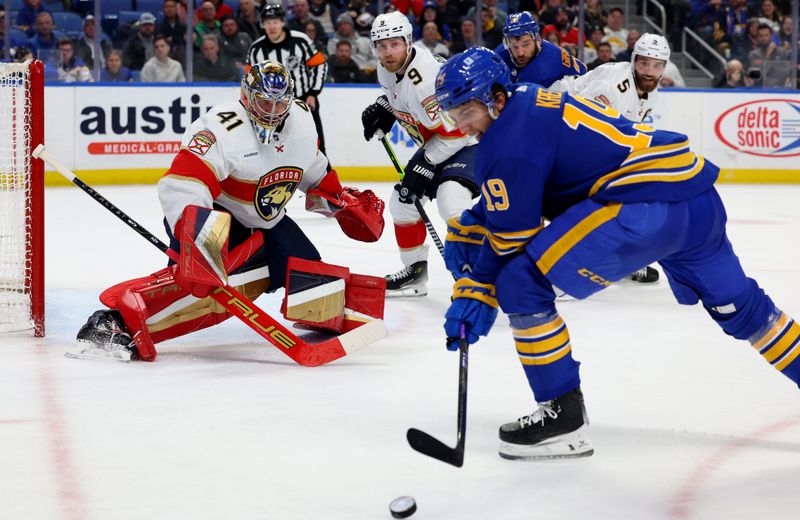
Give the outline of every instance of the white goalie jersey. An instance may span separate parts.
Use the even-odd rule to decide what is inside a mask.
[[[193,122],[182,138],[182,145],[170,168],[158,183],[158,194],[169,226],[172,230],[187,205],[211,207],[214,202],[226,209],[241,223],[252,228],[272,228],[285,214],[285,207],[298,188],[304,192],[317,186],[328,171],[328,159],[317,149],[318,138],[310,110],[302,102],[295,100],[289,110],[289,114],[267,145],[258,141],[245,108],[237,101],[221,103]]]
[[[633,74],[633,65],[629,62],[604,64],[581,76],[573,77],[567,77],[554,83],[549,89],[556,91],[566,91],[572,94],[597,101],[614,108],[628,119],[640,123],[651,113],[656,104],[658,88],[648,93],[642,99],[638,95]]]
[[[395,116],[399,123],[419,146],[425,149],[425,155],[432,164],[437,165],[450,157],[465,146],[476,144],[477,141],[446,124],[440,112],[438,103],[435,96],[435,79],[443,63],[429,51],[415,46],[412,51],[412,55],[403,76],[388,72],[380,63],[377,70],[378,80],[393,109]]]

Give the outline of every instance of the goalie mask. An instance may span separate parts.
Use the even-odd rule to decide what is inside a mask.
[[[241,102],[246,110],[255,130],[257,139],[263,144],[268,143],[276,129],[287,116],[293,99],[293,82],[285,67],[278,62],[266,61],[253,65],[243,77],[241,84]]]

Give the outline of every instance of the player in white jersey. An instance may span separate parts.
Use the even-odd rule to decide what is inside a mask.
[[[614,108],[628,119],[639,123],[644,122],[655,106],[658,94],[658,86],[670,56],[669,44],[663,36],[645,32],[636,42],[633,49],[630,62],[610,63],[602,65],[581,76],[565,78],[554,83],[550,90],[564,91],[600,102]],[[655,283],[659,278],[659,273],[655,268],[647,266],[630,275],[631,280],[642,283]]]
[[[567,91],[572,94],[595,100],[614,108],[628,119],[638,123],[644,121],[654,108],[658,94],[658,86],[670,56],[669,44],[663,36],[645,32],[635,43],[630,62],[611,63],[600,66],[582,76],[566,78],[553,84],[550,90]]]
[[[285,286],[288,292],[295,272],[304,274],[305,289],[314,284],[307,280],[316,276],[345,280],[337,289],[340,294],[305,299],[304,304],[325,306],[324,320],[296,320],[304,325],[341,333],[382,315],[384,292],[383,278],[352,276],[359,281],[351,283],[348,269],[321,263],[319,253],[299,227],[286,214],[286,205],[298,189],[306,193],[306,209],[335,217],[346,235],[361,241],[376,241],[382,232],[384,203],[369,190],[363,192],[342,186],[324,154],[319,151],[315,125],[308,106],[293,97],[292,81],[284,65],[268,61],[253,65],[243,76],[240,100],[220,103],[194,122],[183,136],[182,146],[165,175],[157,183],[171,249],[179,253],[181,261],[146,277],[123,282],[104,291],[99,299],[110,308],[95,312],[77,336],[86,358],[108,351],[125,351],[144,360],[154,360],[156,343],[219,323],[230,315],[208,296],[212,288],[229,283],[250,299]],[[331,297],[344,305],[332,310]],[[287,306],[285,299],[282,310],[288,319]]]
[[[412,27],[407,18],[398,11],[380,15],[374,20],[371,31],[373,51],[379,60],[377,75],[384,94],[364,110],[362,117],[365,138],[369,140],[377,133],[388,134],[396,120],[409,134],[420,148],[407,164],[402,182],[396,186],[389,203],[389,209],[394,221],[396,238],[404,268],[398,272],[387,276],[387,296],[422,296],[426,294],[428,248],[425,244],[426,227],[414,205],[414,197],[422,200],[436,198],[439,212],[444,220],[460,216],[461,212],[470,207],[477,192],[473,171],[477,141],[446,124],[441,115],[435,96],[435,79],[443,62],[426,49],[412,46]]]

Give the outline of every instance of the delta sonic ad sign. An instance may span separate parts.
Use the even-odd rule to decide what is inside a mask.
[[[735,95],[720,97],[710,96],[706,98],[708,122],[714,122],[706,130],[706,140],[704,148],[712,160],[719,160],[722,167],[731,169],[735,180],[758,182],[800,182],[800,95],[770,95],[765,92],[758,95]],[[714,135],[707,135],[712,130]]]
[[[87,182],[112,183],[147,183],[156,181],[169,166],[175,153],[179,150],[182,136],[191,123],[215,104],[237,100],[239,93],[238,86],[200,86],[188,85],[166,86],[98,86],[60,87],[46,88],[46,143],[51,152],[83,176]],[[378,88],[332,88],[327,85],[320,99],[321,112],[329,159],[345,180],[395,180],[397,176],[385,151],[376,138],[368,143],[364,140],[361,119],[363,108],[381,95]],[[389,137],[400,160],[406,162],[416,148],[411,138],[396,124]],[[61,181],[57,175],[48,175],[48,183],[56,184]],[[66,128],[76,130],[66,134]]]

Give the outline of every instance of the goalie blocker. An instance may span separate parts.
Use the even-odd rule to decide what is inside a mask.
[[[274,228],[252,232],[231,218],[228,213],[189,205],[175,228],[171,248],[180,250],[179,262],[149,276],[120,283],[103,292],[99,299],[112,311],[97,311],[110,316],[93,315],[78,334],[79,348],[87,353],[93,347],[108,351],[136,348],[132,355],[151,362],[157,356],[154,344],[217,324],[232,315],[208,295],[213,288],[227,283],[253,301],[262,293],[287,287],[282,309],[284,316],[301,326],[337,333],[348,332],[372,320],[383,318],[384,278],[349,273],[347,268],[321,262],[318,251],[292,220],[285,216]],[[76,353],[73,357],[96,357],[89,354]]]

